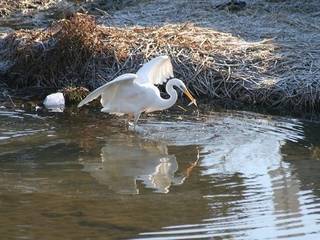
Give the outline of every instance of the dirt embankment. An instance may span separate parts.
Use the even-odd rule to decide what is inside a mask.
[[[142,62],[161,54],[171,55],[176,76],[182,79],[202,98],[223,99],[234,100],[246,103],[308,111],[320,111],[320,79],[318,75],[320,66],[320,8],[315,0],[304,3],[293,1],[269,1],[261,0],[251,1],[246,4],[230,5],[223,1],[198,1],[194,3],[183,1],[156,0],[158,1],[130,1],[125,8],[123,4],[120,9],[100,6],[98,1],[91,2],[90,8],[83,3],[79,5],[74,4],[71,11],[62,11],[67,19],[55,20],[51,26],[44,29],[18,30],[3,37],[0,44],[0,56],[1,60],[0,85],[7,88],[23,88],[27,87],[56,88],[75,86],[84,86],[92,89],[122,73],[136,71]],[[78,9],[97,15],[94,18],[85,14],[71,14]]]

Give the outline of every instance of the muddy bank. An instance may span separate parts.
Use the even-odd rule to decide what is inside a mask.
[[[276,1],[253,1],[237,9],[230,9],[228,5],[222,5],[227,1],[201,1],[201,3],[191,3],[184,1],[174,1],[159,0],[155,1],[139,1],[119,7],[121,9],[100,6],[93,8],[90,13],[97,15],[79,14],[66,16],[67,19],[55,20],[44,29],[18,30],[1,38],[0,50],[1,66],[0,78],[1,86],[8,89],[23,89],[27,87],[53,89],[84,86],[91,90],[125,72],[135,72],[144,61],[161,54],[168,54],[172,59],[176,77],[183,79],[192,90],[202,99],[236,100],[245,104],[291,109],[297,111],[319,111],[320,93],[320,80],[318,74],[320,63],[320,33],[316,20],[320,18],[320,10],[316,1],[300,4],[293,1],[280,2]],[[98,4],[99,0],[92,3]]]

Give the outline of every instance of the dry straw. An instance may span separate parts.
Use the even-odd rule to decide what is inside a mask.
[[[22,30],[14,32],[3,39],[0,48],[0,56],[6,64],[2,64],[1,78],[10,88],[21,88],[34,86],[59,88],[68,87],[83,86],[93,89],[123,73],[134,72],[147,60],[160,55],[170,55],[173,64],[175,76],[182,79],[198,96],[210,98],[232,99],[248,103],[278,106],[283,104],[292,107],[316,107],[315,102],[319,102],[319,92],[311,97],[299,95],[299,105],[296,104],[296,99],[289,96],[284,86],[277,86],[272,76],[275,71],[279,72],[282,60],[276,53],[276,46],[269,40],[257,42],[247,42],[230,34],[218,32],[207,28],[198,27],[191,24],[167,25],[160,27],[131,27],[127,28],[113,27],[106,27],[97,25],[92,17],[82,14],[76,14],[67,20],[62,20],[43,30],[34,30],[30,31]]]
[[[58,1],[54,0],[0,0],[0,17],[6,16],[10,15],[19,11],[24,12],[29,12],[36,9],[36,10],[45,9],[52,5],[53,5]]]

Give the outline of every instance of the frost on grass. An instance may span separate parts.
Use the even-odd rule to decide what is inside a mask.
[[[157,26],[111,26],[97,25],[93,17],[78,13],[67,19],[57,21],[48,28],[40,30],[20,30],[10,34],[1,40],[0,53],[3,64],[0,72],[2,81],[11,88],[21,88],[33,86],[57,88],[83,86],[93,89],[123,73],[134,72],[145,62],[154,57],[165,54],[170,56],[173,63],[175,76],[182,79],[197,95],[206,98],[230,99],[253,104],[264,104],[270,106],[282,106],[315,110],[319,104],[319,81],[308,79],[302,82],[287,74],[288,68],[292,59],[288,52],[281,49],[293,47],[277,44],[273,39],[255,40],[245,40],[230,33],[214,30],[210,27],[196,25],[191,23],[172,24],[168,23]],[[299,62],[294,62],[293,66],[304,68]]]

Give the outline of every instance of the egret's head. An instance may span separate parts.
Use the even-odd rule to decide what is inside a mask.
[[[183,92],[190,100],[191,101],[189,105],[194,104],[196,107],[197,105],[196,100],[192,95],[184,83],[179,79],[175,79],[177,78],[171,80],[174,81],[174,85],[176,86],[183,91]]]

